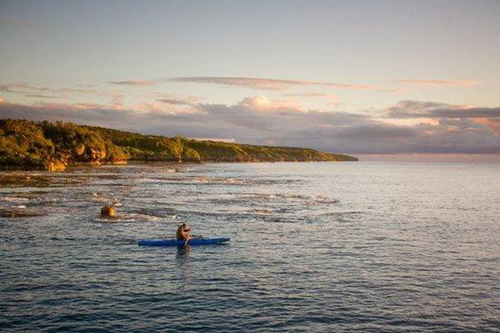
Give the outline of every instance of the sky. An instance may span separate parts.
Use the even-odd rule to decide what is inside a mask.
[[[0,1],[0,117],[39,120],[61,120],[151,134],[180,135],[193,138],[230,139],[242,143],[308,147],[326,151],[352,154],[364,160],[391,160],[500,161],[500,0],[336,1],[86,1]]]

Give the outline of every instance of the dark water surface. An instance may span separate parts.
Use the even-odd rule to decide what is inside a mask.
[[[32,173],[4,184],[0,191],[0,207],[41,214],[41,217],[0,218],[0,330],[5,331],[208,331],[313,332],[350,331],[419,332],[500,331],[500,164],[297,163],[261,164],[223,164],[183,166],[180,173],[167,165],[138,165],[82,169],[60,174]],[[137,240],[173,234],[180,221],[193,225],[197,235],[231,237],[231,245],[194,247],[189,250],[137,247]],[[104,203],[114,203],[121,218],[114,222],[99,219],[99,211]]]

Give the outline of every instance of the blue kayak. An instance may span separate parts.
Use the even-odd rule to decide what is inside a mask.
[[[170,246],[183,246],[185,242],[183,240],[167,239],[146,239],[144,240],[140,240],[138,244],[140,246],[157,246],[161,247]],[[222,244],[230,241],[230,238],[193,238],[188,241],[189,246],[205,245],[212,244]]]

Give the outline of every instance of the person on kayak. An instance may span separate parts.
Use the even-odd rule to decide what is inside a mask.
[[[187,244],[190,238],[191,238],[190,233],[192,228],[188,228],[186,224],[184,223],[178,227],[176,236],[177,240],[184,240],[185,242],[185,244],[183,245],[187,246]]]

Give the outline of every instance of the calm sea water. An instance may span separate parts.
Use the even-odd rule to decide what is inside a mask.
[[[176,331],[327,332],[336,331],[433,332],[500,331],[500,164],[296,163],[184,165],[178,173],[169,165],[138,165],[81,169],[62,174],[32,173],[4,185],[0,190],[0,207],[44,214],[40,217],[22,218],[0,218],[0,327],[2,331]],[[231,245],[196,247],[190,249],[137,247],[138,239],[172,236],[181,221],[192,225],[197,235],[231,237]],[[115,203],[120,218],[112,223],[98,217],[104,203]]]

